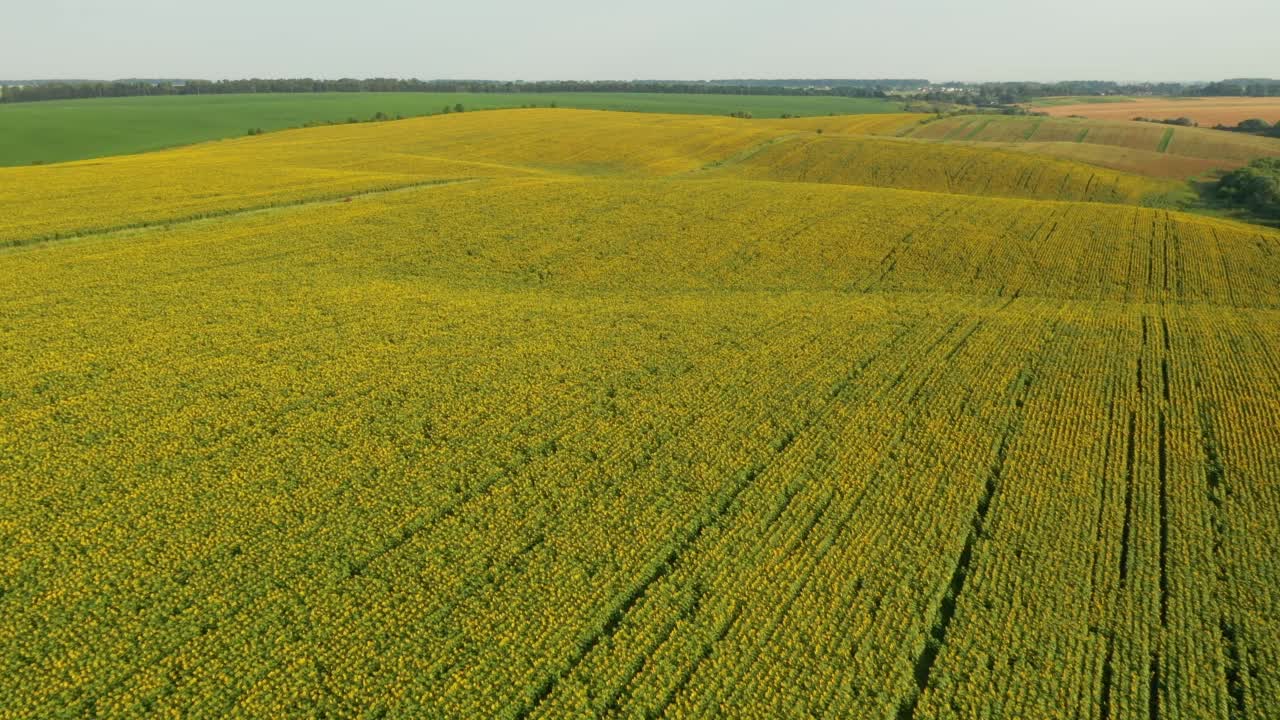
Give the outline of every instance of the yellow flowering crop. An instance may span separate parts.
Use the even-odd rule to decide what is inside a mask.
[[[338,125],[209,143],[162,152],[25,168],[0,168],[0,205],[6,212],[0,230],[0,246],[200,218],[435,183],[484,178],[533,177],[676,176],[713,168],[720,172],[763,147],[808,148],[810,142],[785,142],[819,136],[811,128],[825,126],[845,137],[841,152],[864,145],[848,144],[847,136],[899,127],[909,115],[759,121],[709,117],[566,110],[534,109],[454,114],[386,123]],[[1062,161],[1018,158],[1024,167],[1013,173],[992,162],[979,171],[963,170],[954,150],[936,148],[933,158],[916,152],[904,157],[896,144],[857,161],[878,163],[847,176],[828,168],[826,182],[869,182],[873,184],[936,190],[945,188],[929,169],[930,162],[951,164],[952,191],[1058,199],[1094,199],[1136,202],[1143,194],[1164,189],[1161,183]],[[749,177],[769,172],[756,163],[741,168]],[[1058,180],[1070,174],[1069,190]]]
[[[778,142],[725,169],[723,174],[752,179],[810,182],[825,182],[878,187],[891,187],[951,193],[1057,200],[1078,200],[1135,204],[1178,190],[1177,184],[1063,160],[1052,160],[1033,154],[867,137],[852,138],[826,135],[811,135],[788,142]]]
[[[862,170],[835,171],[831,157],[876,159],[915,142],[809,139],[788,122],[528,110],[282,133],[149,155],[0,172],[0,233],[14,246],[0,251],[0,718],[89,717],[1007,717],[1267,718],[1280,712],[1280,496],[1280,233],[1260,227],[1126,204],[980,196],[977,167],[1008,194],[1053,195],[1042,182],[1006,183],[1006,155],[958,173],[967,194],[855,185]],[[806,163],[824,169],[819,183],[795,175]]]

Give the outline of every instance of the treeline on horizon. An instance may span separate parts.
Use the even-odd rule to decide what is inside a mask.
[[[1280,96],[1280,79],[1228,79],[1206,83],[1122,83],[1111,81],[1067,81],[1052,83],[1024,82],[998,82],[976,83],[957,82],[933,84],[913,98],[920,100],[939,101],[982,106],[1011,105],[1045,97],[1068,96],[1101,96],[1106,95],[1141,96],[1236,97],[1265,97]]]
[[[704,81],[684,81],[686,82],[728,86],[784,88],[821,88],[860,87],[899,91],[908,90],[918,90],[931,84],[927,79],[854,79],[822,78],[792,78],[788,79],[728,79]]]
[[[908,99],[983,106],[1013,105],[1044,97],[1102,95],[1280,97],[1280,79],[1230,79],[1207,83],[1122,83],[1110,81],[935,83],[922,79],[740,79],[700,81],[545,81],[523,82],[475,80],[428,80],[383,78],[361,79],[251,79],[233,80],[159,80],[137,79],[109,81],[14,81],[0,84],[0,103],[105,97],[279,93],[377,92],[496,93],[565,93],[580,92],[819,96],[871,98],[901,97]]]
[[[331,80],[303,79],[181,80],[65,81],[33,81],[29,84],[2,86],[0,102],[22,102],[103,97],[277,93],[374,92],[491,93],[619,92],[736,95],[803,95],[863,98],[884,98],[895,87],[882,85],[875,81],[841,81],[847,84],[835,86],[802,86],[751,84],[734,84],[730,81],[565,81],[513,82],[473,80],[430,80],[376,78]]]

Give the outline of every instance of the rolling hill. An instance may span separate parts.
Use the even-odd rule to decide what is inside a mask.
[[[1200,176],[1216,169],[1234,169],[1257,157],[1280,157],[1280,140],[1207,129],[1127,121],[988,115],[958,115],[905,128],[898,134],[904,137],[959,143],[997,144],[1007,149],[1020,149],[1093,164],[1126,172],[1165,178],[1182,179]]]
[[[1280,363],[1280,232],[1136,204],[1148,180],[1049,158],[918,141],[853,137],[858,127],[894,131],[891,119],[769,121],[548,110],[516,110],[284,132],[139,156],[0,171],[0,329],[0,714],[0,718],[73,716],[370,717],[1053,717],[1270,718],[1280,709],[1280,559]]]
[[[280,130],[312,123],[366,121],[380,113],[390,117],[435,115],[461,104],[467,111],[557,105],[561,107],[633,112],[726,115],[732,112],[747,112],[759,117],[893,113],[901,111],[901,103],[877,99],[791,96],[689,95],[661,93],[333,93],[310,93],[103,98],[0,104],[0,166],[59,162],[155,150],[213,140],[243,137],[249,129]]]
[[[1118,172],[1074,162],[1044,158],[1028,154],[865,137],[847,137],[816,135],[783,138],[728,166],[722,174],[746,179],[830,183],[1019,198],[1147,204],[1158,203],[1186,188],[1173,182],[1160,182],[1138,175]]]
[[[614,113],[560,109],[525,109],[296,130],[198,145],[161,152],[25,168],[0,169],[0,202],[6,207],[7,223],[0,228],[0,243],[15,243],[216,215],[439,182],[522,176],[737,176],[761,179],[793,179],[1031,198],[1139,203],[1156,201],[1178,190],[1176,185],[1077,163],[867,137],[864,132],[894,132],[916,117],[902,114],[763,121],[719,117]],[[135,178],[127,184],[117,181],[122,174]]]
[[[1280,97],[1218,97],[1193,97],[1104,98],[1116,102],[1073,102],[1081,98],[1054,98],[1031,104],[1042,108],[1052,115],[1076,115],[1105,120],[1130,120],[1136,117],[1163,119],[1189,117],[1200,125],[1208,127],[1219,124],[1234,126],[1247,119],[1263,119],[1272,124],[1280,120]]]

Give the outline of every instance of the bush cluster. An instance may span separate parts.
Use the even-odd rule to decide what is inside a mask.
[[[1252,161],[1249,165],[1226,174],[1218,183],[1217,190],[1218,197],[1230,205],[1244,208],[1264,218],[1280,219],[1280,158],[1260,158]]]
[[[1216,125],[1214,129],[1262,135],[1269,137],[1275,137],[1280,138],[1280,121],[1277,121],[1274,125],[1265,120],[1258,118],[1253,118],[1242,121],[1237,126],[1229,126],[1222,124]]]
[[[1189,127],[1197,127],[1198,123],[1188,117],[1169,118],[1161,119],[1138,116],[1132,119],[1136,121]]]

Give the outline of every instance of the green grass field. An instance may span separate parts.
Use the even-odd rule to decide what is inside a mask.
[[[556,104],[562,107],[626,111],[720,115],[743,110],[757,117],[778,117],[784,113],[803,116],[901,111],[901,104],[884,100],[830,97],[695,95],[629,93],[330,93],[111,98],[0,105],[0,165],[27,165],[132,153],[244,135],[250,127],[272,131],[314,121],[343,121],[350,118],[367,119],[378,113],[410,116],[432,114],[459,103],[469,110]]]

